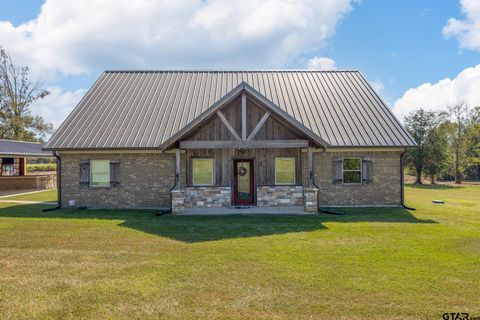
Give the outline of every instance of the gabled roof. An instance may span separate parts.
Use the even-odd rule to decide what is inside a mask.
[[[42,151],[42,144],[38,143],[21,141],[7,140],[0,139],[0,157],[53,157],[52,152]]]
[[[48,150],[75,149],[155,149],[163,146],[193,121],[243,82],[277,108],[332,147],[402,147],[414,146],[415,142],[372,88],[358,71],[297,71],[106,71],[97,81],[44,147]]]
[[[323,147],[327,147],[328,143],[320,137],[277,106],[274,103],[243,81],[231,91],[224,96],[183,128],[171,137],[160,146],[161,149],[168,149],[176,142],[193,131],[219,109],[226,105],[241,94],[243,91],[260,101],[262,105],[279,117],[283,119],[302,132],[319,146]]]

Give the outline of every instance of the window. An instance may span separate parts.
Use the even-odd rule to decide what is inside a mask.
[[[295,185],[295,158],[275,158],[275,184],[282,185]]]
[[[203,159],[198,158],[192,159],[193,177],[193,185],[198,186],[202,186],[213,185],[214,178],[213,171],[213,159]]]
[[[90,185],[94,187],[105,187],[110,186],[110,160],[90,160],[90,172],[91,174]]]
[[[362,181],[362,159],[360,158],[344,158],[343,161],[343,183],[361,183]]]

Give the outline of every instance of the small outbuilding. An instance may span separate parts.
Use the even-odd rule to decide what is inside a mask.
[[[53,156],[52,152],[44,151],[42,149],[42,144],[38,143],[30,142],[7,140],[0,139],[0,190],[13,189],[38,189],[42,188],[42,180],[48,179],[43,175],[34,175],[30,176],[26,175],[26,158],[52,158]]]

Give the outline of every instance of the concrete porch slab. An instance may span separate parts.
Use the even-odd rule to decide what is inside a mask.
[[[182,213],[178,213],[175,215],[242,215],[248,215],[252,214],[267,215],[311,215],[316,213],[314,212],[305,212],[303,206],[277,207],[263,207],[253,206],[246,208],[237,208],[233,207],[223,208],[188,208]]]

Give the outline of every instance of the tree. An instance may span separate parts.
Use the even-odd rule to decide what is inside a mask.
[[[480,180],[480,107],[476,107],[471,110],[468,123],[466,128],[465,141],[466,150],[465,155],[466,161],[466,166],[465,170],[467,177],[476,180]]]
[[[407,130],[412,136],[417,143],[418,147],[410,150],[407,154],[407,160],[412,164],[415,169],[416,175],[416,183],[421,184],[423,172],[428,173],[432,180],[439,173],[446,158],[446,140],[441,131],[437,128],[439,124],[444,118],[444,113],[440,113],[418,109],[408,115],[405,119],[405,125]]]
[[[430,177],[432,184],[435,184],[435,179],[445,167],[447,158],[448,158],[447,152],[447,148],[448,144],[447,139],[444,133],[437,127],[433,127],[430,131],[427,138],[426,149],[427,156],[425,160],[425,170],[426,174]]]
[[[462,175],[461,167],[465,152],[464,148],[465,146],[465,142],[467,122],[469,117],[469,107],[467,101],[462,101],[457,103],[453,104],[448,107],[448,111],[451,118],[453,127],[452,136],[452,145],[454,149],[455,161],[455,183],[460,185],[461,181]]]
[[[4,49],[0,48],[0,139],[5,139],[31,141],[37,141],[43,139],[47,133],[51,132],[53,128],[51,124],[46,122],[42,117],[32,115],[30,108],[35,101],[45,98],[50,93],[46,90],[42,89],[42,83],[39,81],[32,82],[29,78],[29,67],[15,67],[10,56]]]

